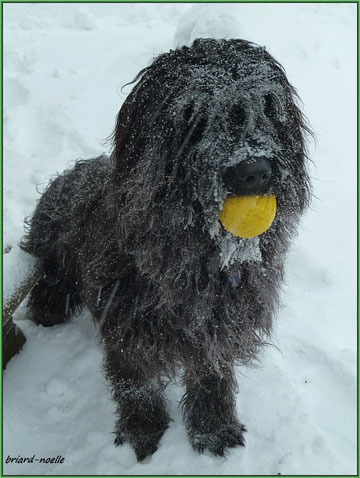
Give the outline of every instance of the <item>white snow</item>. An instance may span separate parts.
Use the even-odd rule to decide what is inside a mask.
[[[248,430],[245,449],[232,449],[226,458],[195,454],[189,445],[178,405],[183,390],[175,384],[168,387],[169,410],[173,419],[160,444],[159,451],[140,465],[129,445],[113,447],[114,404],[101,371],[102,345],[87,311],[72,322],[47,329],[26,321],[23,308],[14,317],[28,338],[23,350],[8,365],[4,375],[4,457],[65,457],[64,463],[4,463],[4,474],[196,475],[307,474],[344,475],[356,472],[356,5],[343,3],[223,4],[72,4],[6,3],[4,8],[4,246],[16,246],[23,233],[23,219],[33,211],[37,199],[36,184],[42,191],[50,178],[77,158],[87,158],[110,150],[106,138],[111,134],[116,114],[130,88],[120,89],[157,55],[181,44],[187,44],[199,34],[210,37],[239,36],[265,46],[285,66],[289,79],[296,87],[304,103],[304,109],[317,135],[317,144],[311,147],[314,200],[312,208],[303,221],[299,235],[288,258],[286,282],[275,334],[275,347],[269,347],[263,355],[260,369],[239,368],[238,414]],[[11,287],[18,277],[16,268],[8,267],[4,287]]]
[[[14,293],[21,283],[23,283],[29,275],[33,271],[36,264],[35,258],[24,252],[15,244],[7,253],[3,253],[3,275],[4,279],[3,290],[3,303],[6,304],[11,298]]]
[[[239,38],[244,32],[243,27],[239,21],[238,15],[234,15],[231,8],[225,8],[210,4],[197,4],[186,10],[179,20],[175,33],[174,41],[176,48],[185,45],[190,46],[196,38],[211,38],[222,39]]]
[[[239,261],[241,262],[246,261],[261,262],[262,258],[259,246],[259,237],[256,236],[250,239],[243,239],[235,237],[230,233],[218,235],[214,240],[218,241],[220,248],[220,268],[225,269],[235,262]]]

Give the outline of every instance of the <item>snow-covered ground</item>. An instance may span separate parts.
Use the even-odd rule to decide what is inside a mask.
[[[238,414],[248,430],[246,448],[231,450],[226,458],[195,454],[189,445],[178,405],[182,390],[175,383],[166,390],[173,421],[162,439],[158,452],[139,465],[129,444],[119,448],[113,446],[114,405],[101,372],[102,351],[95,328],[87,312],[68,324],[46,329],[25,321],[23,308],[14,316],[28,338],[23,351],[9,363],[4,374],[4,457],[65,457],[63,464],[5,464],[4,474],[114,474],[118,475],[203,474],[224,475],[275,474],[356,474],[356,4],[202,4],[8,4],[4,5],[5,45],[4,104],[4,246],[12,245],[13,249],[5,257],[5,287],[17,280],[17,269],[10,258],[17,254],[16,245],[23,233],[23,218],[31,213],[39,196],[35,186],[42,190],[54,173],[60,172],[73,160],[97,155],[110,150],[106,139],[112,132],[115,116],[131,87],[120,88],[155,56],[199,36],[216,37],[241,37],[263,45],[283,64],[304,102],[304,109],[317,135],[317,144],[311,146],[313,180],[315,197],[312,208],[303,221],[298,238],[288,258],[286,285],[277,324],[275,342],[279,349],[270,346],[264,354],[261,369],[239,368]]]

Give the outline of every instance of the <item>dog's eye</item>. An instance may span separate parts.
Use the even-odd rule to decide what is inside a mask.
[[[238,104],[234,104],[230,109],[229,114],[229,121],[232,126],[233,127],[240,126],[240,127],[244,125],[245,119],[246,118],[245,111],[242,105]]]
[[[276,101],[273,95],[271,94],[266,94],[264,97],[264,112],[266,116],[270,119],[275,119],[277,114],[277,110]]]

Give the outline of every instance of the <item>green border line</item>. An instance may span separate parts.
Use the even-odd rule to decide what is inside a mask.
[[[30,3],[34,4],[39,3],[46,3],[50,4],[57,3],[85,4],[92,3],[106,4],[117,3],[126,3],[130,4],[139,3],[191,3],[217,3],[221,4],[232,3],[246,3],[250,4],[255,3],[261,3],[265,4],[272,3],[285,3],[290,4],[297,3],[302,4],[310,3],[321,4],[325,3],[350,4],[358,4],[360,0],[316,0],[318,1],[310,0],[238,0],[209,0],[205,1],[201,0],[184,0],[180,1],[170,0],[132,0],[134,1],[126,0],[108,0],[104,1],[94,0],[76,0],[78,1],[70,0],[40,0],[36,1],[28,0],[1,0],[0,4],[5,4],[14,3],[18,4],[25,3]]]
[[[357,284],[359,289],[359,264],[360,266],[359,253],[360,221],[359,219],[360,201],[359,189],[360,179],[359,152],[359,139],[360,133],[359,126],[359,99],[360,89],[359,80],[360,76],[359,53],[359,25],[360,19],[359,4],[359,0],[277,0],[273,1],[261,0],[226,0],[222,1],[214,0],[185,0],[181,1],[169,0],[135,0],[131,1],[125,0],[108,0],[104,1],[92,0],[83,1],[83,0],[74,1],[70,0],[52,0],[54,1],[42,0],[35,1],[27,0],[0,0],[1,6],[0,14],[1,32],[1,38],[3,41],[3,5],[8,4],[45,3],[49,4],[66,3],[74,4],[91,3],[108,4],[123,3],[128,4],[141,3],[145,4],[168,3],[213,3],[224,4],[231,3],[240,4],[245,3],[250,4],[254,3],[259,4],[277,3],[296,4],[300,3],[307,4],[329,4],[333,3],[342,4],[357,4],[357,119],[358,130],[357,145],[357,230],[358,247],[357,266]],[[358,318],[357,331],[357,366],[357,409],[358,413],[357,430],[357,442],[359,447],[359,433],[360,427],[359,404],[360,385],[359,376],[359,346],[360,342],[359,331],[359,323],[360,297],[358,291],[357,302],[357,314]],[[133,477],[159,476],[183,478],[182,477],[194,478],[201,476],[217,477],[219,475],[48,475],[54,478],[94,476]],[[3,141],[3,121],[1,121],[1,166],[0,171],[1,193],[0,197],[1,215],[0,229],[1,235],[1,245],[3,251]],[[27,476],[40,476],[38,475],[3,475],[3,421],[0,419],[0,447],[1,469],[1,476],[10,476],[14,477]],[[1,53],[1,118],[3,120],[3,75],[4,71],[3,64],[3,42],[2,40]],[[274,475],[221,475],[221,478],[231,478],[239,476],[245,477],[252,476],[263,478]],[[1,304],[3,300],[2,285],[3,272],[2,253],[1,255],[0,261],[1,273]],[[360,456],[358,450],[357,461],[357,471],[356,475],[342,475],[359,477],[360,463]],[[1,410],[3,413],[3,378],[0,382],[1,402]],[[328,477],[332,475],[306,475],[306,477]],[[280,475],[283,477],[301,477],[304,475]],[[2,340],[1,342],[1,353],[2,351]],[[2,335],[2,329],[0,333]]]

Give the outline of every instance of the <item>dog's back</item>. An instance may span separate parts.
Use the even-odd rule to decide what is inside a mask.
[[[74,167],[65,171],[52,180],[42,195],[32,218],[28,223],[28,233],[21,243],[21,248],[39,258],[53,257],[59,260],[66,251],[67,236],[71,237],[71,247],[74,248],[74,240],[83,241],[81,234],[85,234],[85,229],[80,226],[88,221],[87,219],[97,205],[107,182],[109,167],[109,160],[105,155],[94,159],[77,161]],[[75,230],[77,238],[73,236]]]
[[[82,306],[81,291],[82,276],[78,259],[78,253],[90,232],[90,217],[95,216],[107,183],[109,172],[109,160],[105,155],[94,159],[77,161],[74,167],[65,171],[50,182],[40,199],[31,220],[27,221],[28,231],[20,245],[23,250],[39,258],[39,266],[43,271],[43,275],[32,291],[28,301],[28,309],[33,311],[28,316],[33,320],[46,326],[67,321],[72,315],[80,310]],[[42,306],[46,297],[47,307]]]

